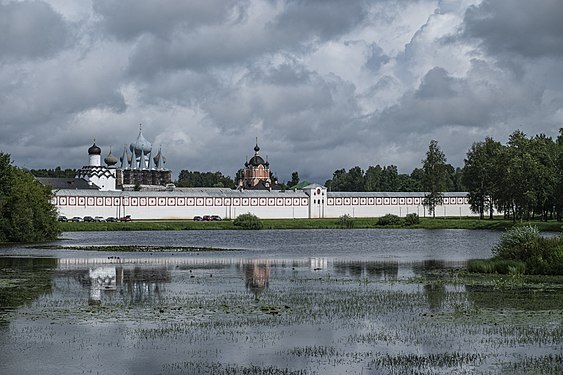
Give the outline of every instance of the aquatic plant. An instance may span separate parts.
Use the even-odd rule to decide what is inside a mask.
[[[378,219],[377,224],[377,225],[384,226],[396,225],[400,225],[402,224],[402,220],[399,216],[392,214],[386,214]]]
[[[409,213],[411,214],[407,214],[404,220],[405,225],[407,226],[416,225],[420,223],[420,219],[418,215],[419,214],[413,213]]]
[[[337,223],[341,228],[345,228],[349,229],[354,227],[354,220],[350,215],[346,214],[344,214],[338,218]]]
[[[529,226],[514,227],[503,234],[499,243],[492,250],[496,260],[510,260],[524,262],[526,266],[525,272],[532,274],[563,274],[563,236],[548,238],[541,236],[537,227]]]
[[[504,259],[473,259],[468,261],[468,271],[478,273],[487,273],[510,274],[522,274],[526,272],[526,265],[523,261]]]
[[[528,226],[514,227],[505,232],[502,236],[499,242],[492,250],[494,255],[502,259],[525,260],[534,255],[534,251],[538,246],[538,242],[541,237],[539,230],[535,226],[526,225]]]
[[[263,224],[261,220],[255,215],[250,213],[246,213],[238,216],[233,222],[234,226],[249,230],[258,230],[263,228]]]

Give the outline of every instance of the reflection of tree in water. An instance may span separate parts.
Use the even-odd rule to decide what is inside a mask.
[[[334,262],[334,270],[336,274],[358,277],[366,277],[386,280],[394,278],[397,278],[399,267],[398,262],[371,262],[354,261],[350,262]]]
[[[446,297],[446,288],[444,284],[439,283],[435,284],[425,284],[423,288],[424,290],[424,294],[427,300],[429,307],[431,311],[436,311],[441,308],[442,304]]]
[[[134,267],[136,268],[123,270],[122,287],[120,291],[123,295],[127,296],[130,303],[138,303],[148,301],[160,300],[161,296],[161,292],[165,290],[165,284],[170,282],[171,280],[170,272],[163,267],[161,268],[146,268]]]
[[[57,265],[56,258],[0,258],[0,326],[7,325],[4,312],[24,305],[28,305],[41,296],[52,292],[52,284],[53,272]]]
[[[436,311],[440,309],[446,297],[446,287],[441,278],[440,273],[435,271],[440,271],[446,269],[446,262],[439,260],[426,260],[419,263],[415,263],[413,266],[413,271],[415,275],[423,276],[429,279],[435,279],[435,282],[426,283],[423,287],[424,294],[426,298],[431,311]]]
[[[245,287],[254,294],[255,300],[259,300],[260,296],[265,289],[269,287],[270,270],[270,266],[267,261],[254,260],[242,264],[242,268],[245,279]]]

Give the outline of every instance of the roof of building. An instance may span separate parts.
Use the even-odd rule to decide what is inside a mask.
[[[119,159],[118,161],[117,157],[112,154],[111,148],[110,146],[110,151],[108,155],[104,158],[104,162],[109,166],[112,166],[118,163]]]
[[[265,165],[265,163],[264,159],[260,156],[256,154],[250,159],[248,163],[253,166],[264,165]]]
[[[130,143],[130,148],[131,152],[134,152],[138,157],[142,152],[145,154],[149,154],[152,150],[152,145],[149,141],[145,139],[142,133],[142,127],[140,124],[139,129],[139,133],[137,138],[135,142]]]
[[[258,190],[245,190],[241,191],[232,189],[222,188],[177,188],[172,191],[94,191],[90,189],[80,190],[71,189],[62,189],[57,191],[57,195],[78,196],[116,197],[122,196],[139,197],[218,197],[263,198],[306,198],[309,196],[302,191]]]
[[[93,190],[98,192],[99,188],[96,184],[91,183],[81,178],[55,178],[37,177],[36,179],[42,184],[50,187],[53,189],[62,189],[67,190],[67,189],[88,191],[89,192]]]
[[[259,154],[260,148],[258,145],[258,139],[256,139],[256,144],[254,148],[255,154],[247,163],[249,164],[247,165],[257,166],[262,165],[269,166],[269,163],[262,158]]]
[[[77,177],[79,178],[90,177],[88,178],[95,177],[104,177],[109,178],[114,177],[113,173],[112,172],[108,167],[102,166],[83,166],[82,168],[77,171]]]
[[[101,155],[101,148],[96,145],[94,141],[94,144],[89,148],[88,149],[88,154],[91,155]]]
[[[399,197],[404,198],[415,197],[424,197],[429,193],[425,192],[333,192],[329,191],[327,194],[328,197],[366,197],[387,198],[385,197],[394,198]],[[466,197],[468,193],[466,192],[443,192],[443,197]]]

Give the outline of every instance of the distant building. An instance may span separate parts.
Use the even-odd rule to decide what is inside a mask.
[[[89,160],[89,165],[83,167],[79,169],[75,178],[84,180],[91,184],[98,186],[101,191],[109,191],[116,190],[116,171],[111,162],[114,161],[110,158],[111,152],[106,159],[112,165],[104,166],[101,165],[101,148],[96,145],[95,140],[94,143],[88,150]]]
[[[171,171],[165,168],[166,159],[162,154],[161,148],[154,156],[151,142],[145,139],[142,133],[142,127],[140,126],[137,139],[129,145],[129,152],[126,145],[124,146],[123,153],[120,159],[121,167],[117,169],[116,178],[116,187],[120,189],[132,188],[136,185],[157,186],[165,186],[172,183],[172,178]]]
[[[123,156],[119,159],[113,155],[110,147],[109,153],[104,159],[105,167],[101,162],[101,148],[94,143],[88,150],[89,164],[79,169],[75,178],[77,180],[84,180],[90,185],[95,185],[100,191],[110,191],[131,190],[138,186],[147,189],[161,187],[172,183],[171,171],[163,167],[166,161],[160,148],[157,154],[153,156],[152,144],[143,137],[141,125],[138,136],[129,146],[130,153],[124,145]],[[77,181],[73,183],[68,181],[64,182],[44,181],[45,184],[71,187],[83,185]],[[116,165],[121,162],[120,167]]]
[[[245,162],[243,173],[240,179],[238,187],[241,190],[247,189],[248,190],[272,190],[272,182],[270,174],[269,162],[264,160],[259,154],[260,148],[258,145],[258,141],[256,138],[256,144],[254,148],[255,153],[253,157]]]
[[[258,142],[254,148],[254,156],[246,162],[237,189],[215,188],[177,188],[172,184],[171,171],[164,167],[165,159],[160,149],[153,157],[153,147],[144,137],[140,127],[137,139],[124,149],[120,161],[113,155],[111,149],[104,159],[105,166],[101,165],[102,150],[94,143],[88,150],[89,164],[78,171],[75,179],[37,179],[46,185],[53,187],[54,193],[52,201],[60,214],[68,217],[81,216],[121,217],[129,215],[134,219],[190,219],[195,216],[216,215],[226,219],[233,219],[242,214],[251,213],[261,218],[337,218],[343,215],[354,217],[378,217],[389,213],[403,217],[412,212],[424,217],[429,213],[423,203],[426,192],[328,192],[324,186],[312,184],[285,191],[276,189],[276,183],[272,180],[269,163],[260,156]],[[436,208],[436,216],[466,216],[477,215],[472,212],[465,192],[447,192],[441,205]]]

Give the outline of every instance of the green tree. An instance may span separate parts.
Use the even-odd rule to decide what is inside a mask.
[[[287,184],[288,188],[292,188],[297,185],[298,185],[300,181],[298,172],[296,171],[294,171],[291,176],[291,180],[287,182]]]
[[[414,179],[410,176],[406,174],[399,174],[397,179],[398,187],[396,191],[405,192],[417,192],[422,190],[422,188],[420,182]]]
[[[176,185],[180,187],[226,187],[231,188],[235,186],[235,182],[229,177],[224,175],[220,172],[205,172],[182,170],[179,175]]]
[[[427,206],[433,217],[435,217],[435,210],[437,205],[442,204],[443,198],[443,192],[447,185],[447,176],[446,158],[444,154],[440,149],[437,141],[433,140],[430,143],[429,148],[423,161],[423,187],[427,192],[424,199],[424,205]]]
[[[416,168],[411,172],[410,177],[412,181],[413,179],[414,184],[416,184],[417,188],[418,189],[413,191],[423,191],[422,184],[423,179],[424,175],[424,171],[420,168]]]
[[[235,181],[235,186],[238,186],[241,180],[242,182],[244,175],[244,169],[240,168],[236,173],[234,183]]]
[[[368,192],[381,191],[381,180],[382,168],[379,164],[375,166],[369,166],[365,173],[364,178],[364,190]]]
[[[337,170],[333,173],[333,178],[326,181],[325,186],[331,191],[349,191],[350,183],[350,179],[348,174],[344,168]]]
[[[399,177],[398,170],[397,166],[393,165],[384,166],[381,174],[381,187],[380,185],[381,191],[395,192],[399,190]]]
[[[361,192],[364,191],[364,173],[362,169],[358,166],[352,168],[348,171],[349,185],[347,191]]]
[[[77,174],[77,169],[63,169],[59,166],[54,169],[32,169],[28,171],[34,176],[37,177],[61,178],[74,178]]]
[[[534,157],[531,151],[531,142],[522,131],[517,130],[509,136],[507,145],[500,154],[498,171],[499,183],[499,188],[497,194],[497,206],[515,220],[529,217],[531,213],[538,203],[538,199],[537,192],[534,188],[540,168],[538,159]]]
[[[541,215],[542,220],[547,221],[550,213],[553,213],[553,209],[556,204],[556,195],[555,195],[558,179],[558,154],[557,143],[551,138],[543,134],[538,134],[530,140],[530,152],[533,158],[537,163],[538,168],[535,174],[533,189],[534,190],[535,206],[532,212],[532,217],[537,213]]]
[[[50,201],[52,194],[50,189],[42,185],[28,172],[11,165],[9,154],[0,153],[0,242],[36,242],[56,239],[59,233],[59,229],[56,219],[56,210]]]
[[[556,216],[558,221],[561,221],[563,218],[563,128],[559,128],[559,135],[556,142],[557,146],[557,179],[555,191],[555,202]]]
[[[467,187],[470,206],[472,211],[480,213],[480,219],[484,218],[485,211],[488,210],[491,220],[493,218],[495,193],[497,188],[497,174],[499,153],[503,146],[488,136],[483,142],[478,142],[473,144],[467,154],[463,170],[462,181],[463,185]]]

